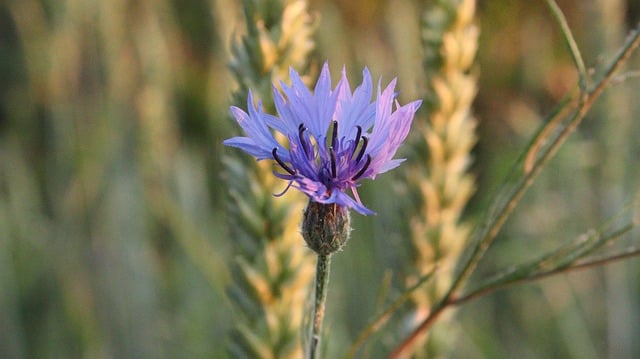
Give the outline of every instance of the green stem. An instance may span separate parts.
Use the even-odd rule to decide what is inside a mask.
[[[399,297],[371,323],[365,328],[349,350],[345,358],[347,359],[351,359],[355,357],[357,351],[367,338],[380,329],[394,313],[406,300],[410,298],[412,294],[426,282],[433,278],[434,273],[438,270],[435,266],[432,271],[421,277],[418,282],[408,289]]]
[[[315,293],[314,312],[311,330],[311,334],[308,351],[308,358],[313,359],[317,358],[319,353],[319,346],[321,335],[322,324],[325,312],[325,307],[330,268],[331,256],[330,254],[318,254],[317,259],[317,263],[315,289]]]
[[[579,79],[580,87],[583,91],[587,89],[587,71],[580,51],[571,30],[570,29],[565,16],[555,0],[546,0],[547,4],[556,20],[560,26],[564,39],[568,46],[575,65],[579,73]]]

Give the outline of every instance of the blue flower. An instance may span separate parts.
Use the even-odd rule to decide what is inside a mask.
[[[239,148],[261,160],[268,159],[276,162],[275,176],[290,182],[284,192],[293,187],[303,192],[313,201],[325,204],[333,203],[353,209],[364,215],[375,214],[361,203],[357,190],[360,180],[373,178],[396,167],[404,160],[392,158],[408,134],[412,120],[422,101],[414,101],[401,107],[395,99],[395,79],[382,91],[379,82],[376,99],[372,102],[372,79],[367,67],[363,71],[363,83],[352,92],[344,68],[340,82],[332,90],[329,68],[325,62],[313,93],[308,89],[294,70],[290,70],[291,86],[281,83],[282,92],[273,88],[274,101],[278,116],[264,113],[260,101],[256,107],[251,91],[247,100],[248,113],[237,107],[231,107],[231,112],[247,136],[224,140],[225,145]],[[284,135],[282,142],[277,140],[274,131]],[[349,189],[354,198],[346,194]]]

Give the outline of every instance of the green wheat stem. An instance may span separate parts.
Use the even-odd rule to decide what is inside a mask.
[[[317,260],[315,286],[315,294],[313,319],[311,325],[311,335],[309,343],[308,356],[309,359],[313,359],[318,358],[322,327],[325,311],[327,291],[329,281],[331,258],[331,254],[317,254]]]

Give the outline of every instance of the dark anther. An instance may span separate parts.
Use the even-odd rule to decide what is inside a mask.
[[[332,137],[331,142],[331,146],[334,148],[336,148],[337,140],[338,122],[334,120],[333,123]]]
[[[371,160],[371,156],[369,155],[367,155],[367,159],[364,165],[352,178],[352,180],[356,180],[362,176],[368,168],[370,164]]]
[[[357,164],[361,160],[364,154],[368,144],[368,139],[366,136],[362,136],[362,142],[363,142],[359,152],[355,160]]]
[[[336,178],[336,170],[337,172],[336,165],[336,159],[333,147],[330,147],[331,166],[331,172],[332,178]]]
[[[292,175],[296,174],[295,173],[285,162],[281,160],[277,154],[277,148],[273,148],[272,153],[273,157],[276,161],[284,170]]]
[[[362,127],[358,125],[357,126],[357,132],[356,137],[354,143],[354,154],[356,148],[359,143],[361,137],[362,131]]]
[[[311,149],[308,144],[304,137],[304,131],[308,130],[306,129],[302,123],[299,126],[299,139],[304,151],[308,158],[311,158],[312,154]]]

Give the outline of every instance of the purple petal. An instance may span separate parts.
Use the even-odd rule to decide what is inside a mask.
[[[387,118],[384,124],[385,129],[384,133],[374,131],[371,141],[377,141],[378,144],[377,153],[372,153],[373,159],[370,165],[370,169],[365,174],[366,177],[374,178],[376,173],[382,173],[399,166],[398,162],[390,164],[387,163],[393,158],[399,147],[408,135],[414,116],[422,101],[415,101],[397,109],[392,115]]]
[[[264,147],[256,145],[255,141],[253,139],[246,137],[235,137],[222,141],[224,145],[238,148],[243,150],[249,154],[255,157],[259,160],[268,159],[272,159],[272,155],[271,151],[265,149]]]
[[[376,213],[367,208],[361,203],[355,200],[343,192],[337,191],[333,193],[335,193],[335,201],[331,203],[336,203],[342,206],[345,206],[353,209],[359,213],[363,215],[375,215]]]
[[[369,148],[368,153],[375,157],[387,141],[387,137],[391,123],[392,104],[395,97],[394,91],[395,87],[396,79],[393,79],[381,94],[379,82],[378,87],[378,94],[375,118],[375,123],[368,147]]]
[[[279,146],[277,142],[270,131],[261,115],[263,114],[260,103],[258,109],[254,106],[252,93],[249,91],[248,101],[247,105],[249,110],[249,114],[237,107],[231,106],[230,111],[249,138],[254,140],[256,145],[263,147],[267,150],[269,150]]]
[[[336,117],[341,127],[345,132],[341,135],[350,139],[355,137],[357,130],[357,126],[361,126],[362,130],[367,131],[372,127],[375,116],[375,105],[371,103],[372,89],[371,75],[366,67],[363,71],[363,82],[354,92],[352,96],[351,93],[344,93],[339,99],[339,111],[336,109]]]
[[[383,89],[379,80],[376,97],[372,102],[373,86],[369,69],[363,69],[362,83],[352,92],[344,66],[338,83],[332,90],[329,64],[324,63],[313,92],[309,90],[296,72],[290,68],[290,86],[281,81],[280,90],[273,86],[273,97],[278,116],[264,113],[260,104],[253,105],[253,96],[249,92],[247,112],[232,106],[231,111],[245,133],[247,137],[235,137],[224,141],[225,145],[240,148],[259,159],[273,159],[280,163],[274,166],[274,176],[289,182],[290,186],[302,191],[312,200],[321,203],[333,203],[350,208],[364,215],[375,214],[361,203],[357,190],[361,179],[375,177],[398,166],[404,159],[393,159],[399,147],[408,135],[413,118],[420,104],[419,100],[401,107],[395,100],[396,78]],[[284,135],[288,143],[286,148],[274,138],[274,131]],[[332,121],[338,121],[333,134],[328,134]],[[332,136],[331,144],[327,146],[327,136]],[[352,196],[345,193],[351,188]]]

